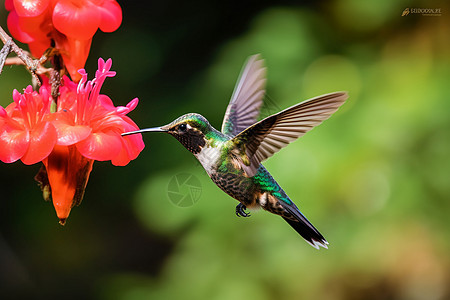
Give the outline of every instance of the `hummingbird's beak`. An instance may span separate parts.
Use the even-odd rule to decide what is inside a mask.
[[[135,131],[127,132],[120,134],[123,136],[135,134],[139,133],[152,132],[166,132],[168,131],[164,126],[162,127],[156,127],[143,129]]]

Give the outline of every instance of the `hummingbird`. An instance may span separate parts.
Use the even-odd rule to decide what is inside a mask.
[[[239,201],[234,213],[240,217],[249,217],[250,213],[247,209],[261,209],[280,216],[311,245],[319,250],[319,246],[327,249],[328,242],[323,236],[308,220],[261,163],[286,146],[330,117],[348,98],[347,92],[336,92],[312,98],[292,106],[257,122],[265,93],[266,75],[266,67],[258,54],[249,57],[240,74],[224,117],[220,132],[214,128],[205,117],[196,113],[189,113],[179,117],[167,125],[123,133],[122,135],[150,132],[164,132],[173,136],[196,157],[214,183],[228,195]]]

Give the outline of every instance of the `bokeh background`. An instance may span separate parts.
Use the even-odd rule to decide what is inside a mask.
[[[0,298],[139,299],[450,299],[450,87],[450,13],[448,1],[376,1],[338,0],[322,2],[306,1],[119,1],[123,9],[123,25],[112,34],[96,33],[86,67],[92,78],[98,57],[112,58],[117,77],[108,79],[102,90],[119,106],[138,96],[141,102],[131,116],[141,128],[162,125],[187,112],[200,112],[218,129],[240,70],[247,56],[261,52],[268,68],[267,102],[263,110],[263,117],[311,97],[344,89],[350,93],[349,101],[330,119],[267,161],[265,165],[303,212],[330,242],[329,250],[316,250],[303,241],[282,219],[263,212],[253,213],[251,218],[236,218],[234,211],[237,202],[216,188],[189,152],[168,135],[150,134],[144,136],[146,147],[138,158],[125,167],[114,167],[108,162],[96,162],[81,206],[73,209],[66,226],[60,226],[51,203],[45,202],[33,178],[40,166],[25,166],[19,162],[0,165]],[[5,67],[0,79],[0,105],[5,106],[12,101],[12,90],[25,88],[31,81],[23,67]],[[182,208],[169,201],[169,183],[181,172],[197,179],[200,191],[181,185],[179,195],[200,195],[195,203]],[[442,16],[401,15],[406,7],[441,8]],[[3,6],[0,10],[1,25],[5,26],[6,12]]]

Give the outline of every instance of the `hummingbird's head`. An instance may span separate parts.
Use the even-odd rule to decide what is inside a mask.
[[[176,119],[170,123],[161,127],[149,128],[136,131],[123,133],[122,135],[127,135],[148,132],[166,132],[173,136],[187,149],[194,154],[198,154],[207,143],[209,139],[206,137],[215,129],[209,124],[208,120],[199,114],[193,113],[188,113]]]
[[[185,148],[194,154],[199,153],[206,144],[208,142],[206,137],[212,129],[212,127],[206,118],[199,114],[194,113],[190,113],[182,116],[176,119],[172,122],[160,128],[176,138]]]

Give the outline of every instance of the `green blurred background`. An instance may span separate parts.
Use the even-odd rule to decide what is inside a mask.
[[[45,202],[33,178],[40,166],[24,166],[21,162],[0,165],[1,206],[0,211],[0,298],[136,299],[450,299],[450,156],[450,13],[447,1],[377,1],[337,0],[324,2],[304,1],[225,1],[120,1],[125,19],[119,30],[111,34],[96,33],[86,67],[92,79],[98,57],[112,57],[117,76],[106,81],[103,90],[120,106],[137,96],[140,100],[138,108],[130,115],[141,128],[162,125],[187,112],[200,112],[218,129],[240,70],[247,56],[261,52],[268,68],[267,103],[263,110],[263,117],[311,97],[345,89],[350,95],[348,102],[329,120],[264,163],[273,176],[330,243],[329,250],[316,250],[303,241],[282,219],[264,212],[252,214],[251,218],[237,218],[234,213],[236,202],[217,188],[188,151],[167,134],[149,134],[144,136],[146,147],[138,158],[125,167],[114,167],[108,162],[96,162],[81,206],[73,209],[65,227],[59,225],[51,203]],[[197,178],[201,187],[200,199],[189,207],[175,206],[169,199],[169,182],[180,172]],[[12,101],[12,90],[26,88],[31,78],[22,67],[6,67],[0,78],[0,105],[5,106]],[[401,15],[406,7],[441,8],[442,16]],[[3,7],[0,13],[1,26],[5,25],[6,13]],[[179,193],[186,196],[190,190],[183,186]]]

